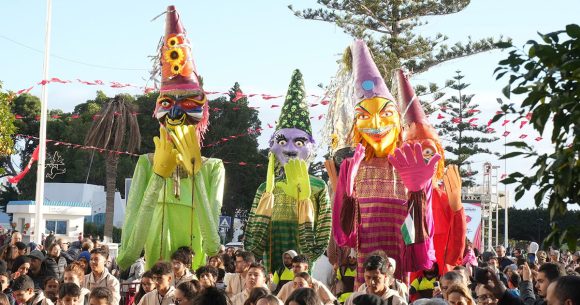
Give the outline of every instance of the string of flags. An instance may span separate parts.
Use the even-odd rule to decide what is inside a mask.
[[[21,89],[15,92],[15,95],[19,95],[28,93],[37,86],[42,86],[54,83],[63,84],[82,84],[90,86],[107,86],[113,88],[133,88],[141,90],[146,94],[155,91],[153,87],[140,86],[128,83],[125,83],[114,81],[107,82],[102,80],[98,80],[88,81],[79,79],[71,80],[64,80],[57,77],[52,77],[54,78],[39,81],[34,85],[27,88]],[[232,102],[236,102],[243,98],[247,98],[260,97],[264,100],[269,100],[283,98],[285,95],[274,95],[263,93],[253,93],[245,94],[240,90],[236,91]],[[230,95],[230,91],[206,91],[205,95]],[[309,94],[307,97],[321,98],[321,95]],[[327,105],[330,101],[324,100],[318,104]],[[281,107],[281,105],[272,105],[271,108]],[[310,107],[318,105],[317,103]]]

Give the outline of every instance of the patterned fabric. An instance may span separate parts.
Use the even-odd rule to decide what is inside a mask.
[[[266,187],[265,182],[258,188],[246,227],[244,248],[252,252],[258,257],[263,257],[265,265],[268,271],[274,273],[278,267],[283,265],[282,257],[283,253],[289,250],[295,250],[299,253],[306,255],[311,262],[315,261],[327,248],[330,236],[331,222],[331,211],[326,184],[323,180],[310,176],[310,182],[312,191],[310,199],[313,205],[315,223],[298,224],[298,211],[296,199],[286,195],[281,188],[275,187],[273,191],[274,199],[274,205],[271,218],[256,214],[257,207]]]
[[[309,108],[305,100],[306,95],[305,94],[304,83],[302,75],[299,70],[295,70],[293,73],[286,97],[276,129],[277,130],[284,128],[296,128],[304,131],[311,135],[312,135],[311,125],[309,112]]]
[[[401,231],[401,227],[407,214],[406,189],[395,170],[390,164],[386,158],[373,158],[367,161],[363,160],[355,178],[355,188],[354,195],[357,199],[359,206],[360,222],[352,233],[347,235],[343,232],[337,220],[342,206],[342,200],[339,200],[345,192],[347,174],[351,159],[344,160],[341,166],[339,179],[333,207],[333,233],[338,245],[357,248],[357,259],[358,263],[357,276],[357,284],[363,283],[363,264],[367,256],[373,251],[381,250],[396,261],[397,266],[402,266],[404,246]],[[402,268],[398,267],[395,276],[402,279]]]
[[[357,258],[358,262],[358,281],[362,283],[364,271],[362,266],[369,253],[378,250],[385,251],[388,256],[394,258],[398,266],[402,265],[403,242],[401,231],[401,227],[407,214],[406,190],[398,175],[386,158],[373,158],[368,161],[362,161],[355,180],[355,193],[359,203],[360,221],[358,236]],[[398,279],[402,275],[398,267],[397,274]]]

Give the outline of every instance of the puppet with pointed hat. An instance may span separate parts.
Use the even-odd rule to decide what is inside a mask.
[[[364,270],[363,265],[368,255],[377,250],[383,251],[397,263],[396,276],[400,280],[405,272],[429,269],[433,263],[425,249],[413,250],[406,246],[416,243],[422,243],[429,238],[424,210],[430,198],[432,178],[435,166],[440,157],[437,153],[427,164],[420,155],[421,146],[402,146],[402,127],[400,110],[397,103],[388,89],[373,60],[369,49],[362,40],[358,40],[347,50],[345,58],[352,77],[350,86],[353,86],[351,99],[354,110],[354,119],[350,137],[351,143],[356,149],[353,157],[345,159],[340,166],[339,176],[333,202],[333,234],[339,246],[349,246],[356,249],[358,262],[357,281],[360,285],[363,281]]]
[[[461,179],[456,165],[448,165],[445,170],[444,158],[438,161],[435,173],[433,177],[432,212],[433,225],[430,229],[430,234],[433,238],[434,248],[437,263],[441,275],[452,270],[454,266],[461,264],[466,234],[466,221],[463,206],[461,200]],[[444,151],[436,131],[429,122],[417,97],[407,77],[402,70],[397,70],[397,77],[401,99],[406,110],[405,117],[406,129],[404,142],[412,145],[418,143],[422,145],[422,152],[424,160],[430,160],[435,153],[444,156]],[[426,210],[430,214],[431,210]]]
[[[311,125],[302,75],[299,70],[294,70],[284,105],[274,133],[271,137],[267,181],[259,186],[252,206],[245,233],[245,248],[264,260],[265,265],[271,273],[283,266],[282,255],[289,249],[305,255],[312,262],[324,253],[330,239],[331,217],[330,204],[326,185],[324,181],[308,174],[309,163],[313,153],[313,141]]]
[[[128,268],[139,256],[142,250],[145,250],[146,270],[159,260],[168,260],[175,251],[182,247],[190,247],[195,253],[193,268],[205,264],[205,255],[213,255],[219,251],[220,240],[217,230],[222,201],[224,184],[224,167],[221,160],[201,157],[200,142],[209,120],[207,100],[194,64],[190,43],[186,36],[180,17],[174,6],[168,6],[166,13],[166,31],[160,51],[162,82],[154,113],[160,125],[160,136],[154,138],[155,153],[139,156],[127,201],[127,210],[123,227],[121,246],[117,260],[121,268]]]

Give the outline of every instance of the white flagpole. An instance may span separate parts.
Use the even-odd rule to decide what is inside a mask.
[[[45,226],[42,213],[42,208],[44,200],[44,186],[45,170],[46,148],[46,130],[48,94],[47,89],[47,84],[42,85],[41,102],[40,128],[39,137],[39,151],[37,171],[37,179],[35,201],[35,212],[34,235],[34,242],[40,245]],[[46,21],[45,44],[43,74],[43,80],[48,80],[49,69],[50,47],[51,21],[52,0],[46,0]]]

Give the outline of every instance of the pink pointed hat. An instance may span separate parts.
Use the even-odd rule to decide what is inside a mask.
[[[352,63],[353,73],[355,80],[355,96],[359,101],[370,98],[377,97],[381,97],[393,101],[395,100],[386,85],[378,69],[366,44],[363,40],[357,39],[351,47],[352,57]]]
[[[166,17],[166,23],[164,41],[161,51],[162,81],[160,91],[163,93],[183,94],[190,93],[202,95],[203,93],[192,54],[191,45],[186,35],[186,31],[182,24],[179,14],[174,5],[167,6]]]

